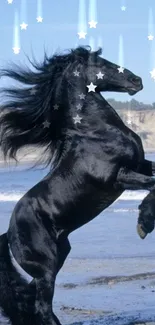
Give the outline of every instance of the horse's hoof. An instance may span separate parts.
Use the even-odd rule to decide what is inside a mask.
[[[141,224],[137,224],[137,232],[141,239],[146,239],[144,238],[148,235],[147,234],[142,228],[142,225]]]

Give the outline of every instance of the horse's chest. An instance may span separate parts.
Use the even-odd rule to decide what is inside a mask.
[[[143,159],[143,150],[140,140],[138,142],[138,136],[136,137],[135,138],[134,133],[133,135],[131,131],[129,134],[129,143],[130,149],[133,155],[133,159],[139,161],[142,159]]]
[[[115,150],[116,154],[124,159],[125,159],[130,162],[137,162],[137,163],[142,160],[143,160],[143,150],[140,139],[137,138],[139,137],[133,134],[132,132],[122,133],[120,135],[116,140]]]

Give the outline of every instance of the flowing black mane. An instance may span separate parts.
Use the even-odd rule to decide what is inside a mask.
[[[13,64],[11,68],[1,70],[1,76],[9,77],[21,83],[23,87],[4,88],[0,91],[9,99],[1,107],[2,114],[0,118],[1,134],[1,148],[4,154],[4,159],[11,158],[17,160],[17,152],[22,146],[33,145],[37,147],[45,147],[46,158],[40,160],[46,164],[46,166],[50,164],[56,152],[55,161],[57,161],[62,154],[66,138],[66,120],[68,112],[67,108],[64,104],[62,96],[63,84],[63,77],[65,70],[70,64],[74,63],[75,65],[79,63],[85,64],[88,60],[91,51],[91,47],[79,47],[71,50],[67,54],[61,55],[56,54],[49,58],[45,52],[44,62],[40,64],[35,61],[33,63],[28,57],[28,59],[35,71]],[[43,127],[43,124],[46,120],[50,121],[49,127]],[[95,56],[101,55],[102,51],[100,48],[97,52],[93,52]],[[55,104],[59,105],[59,110],[54,109]]]

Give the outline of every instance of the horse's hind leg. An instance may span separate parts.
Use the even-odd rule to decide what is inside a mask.
[[[57,242],[58,248],[58,258],[57,273],[59,272],[59,271],[62,267],[71,249],[71,247],[69,241],[67,237],[64,236],[66,235],[61,235],[58,240],[58,244]]]
[[[46,273],[44,276],[38,279],[35,279],[36,287],[36,294],[35,307],[36,323],[39,325],[56,325],[60,324],[60,323],[53,313],[52,310],[52,301],[54,293],[55,280],[55,276],[51,273]]]
[[[70,245],[68,238],[62,236],[58,239],[57,244],[57,256],[56,271],[54,277],[52,272],[47,273],[44,277],[43,277],[39,279],[34,279],[30,284],[30,286],[33,286],[36,290],[36,294],[35,311],[37,319],[39,324],[61,325],[57,317],[54,313],[52,309],[52,300],[54,293],[54,287],[56,274],[57,274],[63,265],[66,258],[69,253],[71,248]],[[40,319],[44,320],[40,324]],[[52,270],[53,272],[53,266],[52,268],[51,272]]]

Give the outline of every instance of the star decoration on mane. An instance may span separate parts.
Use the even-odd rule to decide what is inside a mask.
[[[15,54],[19,54],[20,50],[20,48],[18,47],[14,47],[12,48],[14,53]]]
[[[29,24],[27,24],[23,22],[24,23],[20,24],[21,30],[26,30],[28,25]]]
[[[100,71],[97,75],[96,73],[97,79],[103,79],[104,74]]]
[[[36,90],[37,91],[35,88],[31,88],[33,89],[30,89],[30,95],[32,95],[36,94]]]
[[[153,78],[155,81],[155,67],[151,72],[150,70],[151,78]]]
[[[80,104],[79,104],[76,106],[77,110],[81,110],[82,109],[82,105]]]
[[[123,11],[127,10],[126,9],[126,6],[122,6],[121,9]]]
[[[80,72],[76,70],[73,72],[74,76],[80,77],[79,76]]]
[[[12,4],[13,2],[13,0],[7,0],[8,2],[8,4]]]
[[[97,22],[93,20],[92,20],[89,22],[87,23],[91,26],[88,27],[92,28],[96,28]]]
[[[118,72],[120,73],[124,73],[124,68],[120,66],[121,67],[117,68]]]
[[[44,19],[40,16],[39,16],[36,18],[38,23],[41,23],[43,20]]]
[[[148,40],[152,41],[154,38],[155,37],[151,34],[149,35],[148,36]]]
[[[83,100],[85,99],[86,95],[82,93],[82,94],[79,95],[80,99]]]
[[[44,128],[49,128],[50,126],[50,124],[47,120],[44,122],[43,123]]]
[[[73,117],[74,121],[74,124],[81,123],[81,121],[82,117],[80,117],[77,113],[76,117]]]
[[[59,108],[60,107],[56,104],[52,107],[54,107],[54,110],[58,110]]]
[[[87,34],[88,33],[86,33],[82,31],[80,32],[78,32],[79,38],[79,39],[83,39],[81,38],[85,39],[85,38]]]
[[[91,82],[90,85],[87,85],[88,91],[89,93],[91,91],[95,92],[95,88],[98,87]]]

